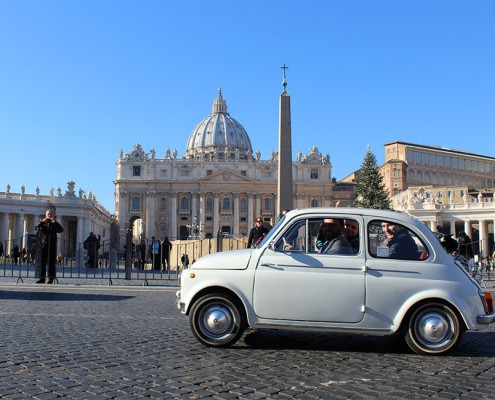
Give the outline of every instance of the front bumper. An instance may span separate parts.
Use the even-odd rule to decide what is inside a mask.
[[[181,302],[181,290],[178,290],[176,293],[176,297],[177,297],[175,301],[177,307],[184,315],[185,311],[185,304]]]

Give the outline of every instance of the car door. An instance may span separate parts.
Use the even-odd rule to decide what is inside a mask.
[[[357,254],[340,255],[319,253],[317,242],[319,234],[315,228],[322,224],[323,218],[303,218],[296,221],[280,236],[273,241],[259,258],[254,280],[253,303],[255,312],[261,318],[280,320],[286,320],[355,323],[362,321],[365,303],[365,290],[364,253],[362,245]],[[352,216],[359,224],[361,234],[363,227],[361,218]]]

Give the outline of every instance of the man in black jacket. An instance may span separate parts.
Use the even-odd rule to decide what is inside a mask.
[[[41,256],[40,275],[36,283],[45,283],[46,275],[46,267],[48,262],[48,279],[47,284],[52,284],[56,276],[57,239],[57,233],[63,232],[63,228],[55,219],[55,214],[53,210],[49,209],[46,212],[45,216],[36,227],[36,229],[39,233],[39,238],[41,246]]]
[[[249,234],[247,247],[250,248],[255,248],[259,243],[265,237],[269,230],[263,225],[263,222],[261,217],[257,217],[256,220],[255,226],[251,229]]]

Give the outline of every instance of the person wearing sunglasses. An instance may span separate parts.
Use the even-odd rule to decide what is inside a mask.
[[[259,243],[265,237],[269,230],[263,225],[263,222],[261,217],[257,217],[259,218],[256,218],[255,226],[251,229],[249,234],[247,248],[256,248],[256,247]]]

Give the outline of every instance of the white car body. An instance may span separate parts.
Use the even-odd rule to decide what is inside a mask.
[[[275,329],[387,335],[403,330],[409,337],[408,343],[415,352],[427,354],[440,354],[453,348],[461,338],[464,330],[481,330],[495,321],[495,316],[487,304],[484,293],[478,283],[446,253],[439,241],[426,226],[414,218],[392,211],[344,208],[310,208],[291,211],[269,233],[258,248],[217,253],[199,259],[191,267],[182,272],[177,304],[183,314],[191,314],[191,326],[196,337],[205,344],[213,346],[227,346],[236,341],[246,327],[257,329]],[[316,235],[310,233],[313,226],[329,217],[342,221],[352,219],[359,223],[359,252],[351,255],[333,255],[317,253]],[[377,254],[390,251],[378,242],[383,235],[376,229],[382,221],[402,227],[420,244],[423,259],[399,259],[383,257]],[[276,247],[296,223],[305,233],[306,246],[299,250],[288,251]],[[203,298],[205,305],[194,305]]]

